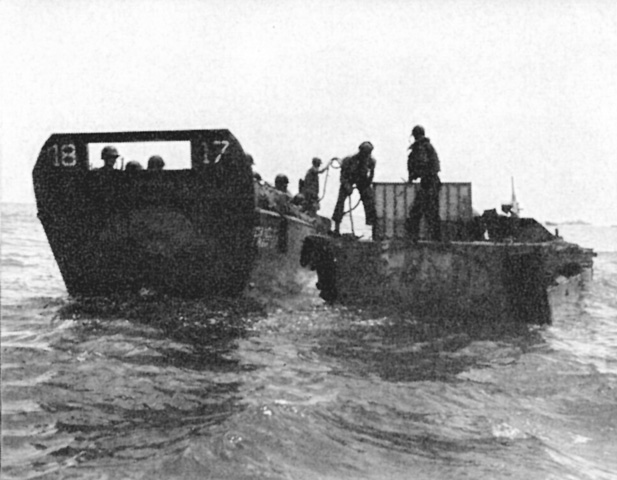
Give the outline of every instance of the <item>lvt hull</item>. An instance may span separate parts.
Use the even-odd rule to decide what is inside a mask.
[[[190,130],[184,131],[53,134],[43,146],[33,173],[38,213],[69,294],[73,296],[106,296],[115,294],[148,292],[185,297],[237,296],[255,289],[274,292],[294,289],[302,240],[308,235],[319,233],[323,222],[317,218],[301,219],[256,207],[256,187],[251,166],[238,142],[228,130]],[[162,171],[92,168],[91,145],[126,144],[149,142],[153,149],[161,148],[162,141],[186,144],[188,168]]]
[[[327,300],[349,305],[365,306],[369,305],[385,307],[423,317],[451,317],[539,323],[551,322],[553,302],[565,291],[562,284],[569,284],[571,288],[591,272],[593,252],[562,241],[535,243],[453,242],[434,242],[422,241],[415,243],[402,240],[378,241],[361,241],[342,238],[308,237],[303,252],[302,264],[317,271],[322,295]]]

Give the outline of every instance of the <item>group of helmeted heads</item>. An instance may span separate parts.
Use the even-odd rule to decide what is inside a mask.
[[[104,169],[114,169],[116,162],[120,155],[116,147],[112,146],[105,146],[101,152],[101,157],[104,163]],[[147,166],[147,170],[154,171],[161,171],[165,168],[165,163],[162,157],[158,155],[153,155],[148,159]],[[125,171],[134,171],[143,170],[142,166],[138,161],[128,161],[125,167]]]

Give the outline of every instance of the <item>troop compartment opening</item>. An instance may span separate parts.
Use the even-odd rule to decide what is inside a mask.
[[[184,170],[191,169],[191,141],[172,141],[162,140],[160,141],[110,142],[100,143],[87,143],[89,166],[89,170],[94,170],[103,166],[103,162],[101,158],[101,153],[104,147],[109,146],[115,147],[120,155],[116,162],[114,168],[120,170],[125,170],[129,161],[138,162],[145,171],[148,167],[148,160],[153,156],[158,156],[162,158],[164,162],[164,170]]]

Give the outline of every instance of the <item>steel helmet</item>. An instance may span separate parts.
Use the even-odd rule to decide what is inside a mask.
[[[282,174],[280,174],[275,177],[275,186],[283,185],[287,186],[289,183],[289,181],[287,176]]]
[[[158,155],[152,155],[148,160],[147,168],[150,170],[161,170],[165,167],[165,163],[162,157]]]
[[[359,149],[360,151],[364,151],[371,152],[373,149],[374,148],[371,142],[367,141],[365,141],[359,145]]]
[[[423,136],[425,135],[425,131],[423,127],[419,125],[415,125],[417,126],[413,127],[412,132],[411,132],[414,137],[417,136]]]
[[[125,171],[130,172],[141,170],[143,170],[143,167],[139,162],[132,160],[127,163],[125,167]]]
[[[114,157],[115,158],[119,157],[119,154],[117,149],[113,146],[106,146],[102,149],[101,153],[101,157],[102,159]]]

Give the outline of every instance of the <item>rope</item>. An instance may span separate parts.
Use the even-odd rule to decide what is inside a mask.
[[[328,167],[332,166],[330,167],[337,169],[341,168],[341,162],[339,158],[337,157],[333,157],[330,161]],[[333,166],[336,162],[337,166]]]
[[[330,161],[328,165],[326,173],[326,177],[324,181],[323,193],[319,200],[320,202],[325,196],[327,183],[329,172],[330,167],[336,169],[341,169],[341,160],[337,157],[333,157]],[[349,197],[350,209],[343,212],[343,215],[349,214],[359,206],[361,199],[359,199],[355,206],[351,207],[351,194]]]
[[[330,165],[328,165],[328,167],[326,171],[326,174],[322,191],[322,195],[318,198],[318,201],[321,202],[325,196],[326,192],[326,188],[329,174]]]
[[[354,224],[353,221],[353,216],[351,213],[353,210],[353,208],[350,208],[349,212],[352,235],[355,236]],[[348,198],[350,207],[351,207],[351,194]]]
[[[350,209],[344,212],[343,215],[347,214],[349,213],[351,218],[351,212],[357,208],[360,204],[362,200],[360,199],[359,198],[355,206],[351,207],[351,196],[350,194],[349,199]]]
[[[324,185],[322,190],[322,194],[317,201],[321,202],[325,196],[326,192],[326,188],[328,180],[329,173],[330,167],[337,169],[339,169],[341,166],[339,158],[335,157],[333,157],[328,164],[326,171],[326,176],[324,181]],[[336,161],[337,166],[333,165]]]

